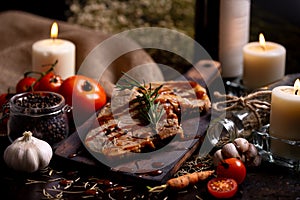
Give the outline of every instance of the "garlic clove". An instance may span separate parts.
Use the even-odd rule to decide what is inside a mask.
[[[222,151],[220,148],[219,150],[218,150],[214,153],[213,160],[213,164],[216,166],[223,160]]]
[[[253,158],[252,158],[251,162],[247,163],[248,166],[252,167],[256,167],[260,165],[261,163],[262,158],[261,157],[260,155],[257,155]]]
[[[246,156],[243,154],[241,154],[241,159],[240,159],[244,164],[246,161]]]
[[[236,147],[238,150],[239,151],[242,153],[246,152],[249,148],[249,143],[247,139],[243,138],[236,138],[233,142],[233,143]]]
[[[258,155],[258,152],[255,146],[253,145],[255,144],[249,143],[249,149],[245,152],[246,158],[247,156],[247,159],[253,158]]]
[[[236,147],[233,143],[229,143],[225,144],[222,148],[222,153],[223,157],[228,158],[234,158],[232,157],[236,158],[241,159],[241,157]]]

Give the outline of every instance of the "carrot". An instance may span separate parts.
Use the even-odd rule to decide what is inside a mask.
[[[209,170],[205,171],[196,172],[188,174],[187,174],[174,178],[168,180],[166,184],[159,186],[154,187],[149,189],[149,192],[159,192],[169,187],[170,189],[179,190],[183,189],[190,185],[193,185],[201,181],[206,179],[214,173],[214,170]]]

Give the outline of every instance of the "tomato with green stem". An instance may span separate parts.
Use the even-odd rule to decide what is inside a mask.
[[[222,177],[235,179],[238,184],[241,184],[244,180],[246,177],[246,168],[243,162],[240,160],[236,158],[228,158],[226,159],[225,159],[218,164],[216,171],[217,177]]]
[[[25,75],[22,79],[19,80],[16,86],[16,93],[21,93],[34,90],[34,87],[38,84],[36,83],[37,79],[36,78],[28,76]]]
[[[60,82],[58,81],[49,81],[52,76],[51,74],[54,74],[53,71],[58,61],[57,60],[52,64],[51,64],[49,69],[48,70],[44,72],[29,71],[25,73],[24,72],[24,77],[20,80],[19,81],[16,86],[16,93],[29,92],[27,91],[42,90],[48,90],[48,88],[54,89],[55,88],[56,89]],[[39,88],[39,86],[41,80],[43,84],[42,87],[43,87],[47,85],[47,89],[38,89]],[[39,78],[31,77],[32,73],[33,74],[39,75]],[[57,91],[58,93],[58,88]]]
[[[41,78],[38,82],[38,84],[36,88],[36,91],[49,91],[58,93],[61,85],[62,85],[63,81],[61,77],[61,76],[58,75],[52,72],[48,72],[48,73],[41,77]]]

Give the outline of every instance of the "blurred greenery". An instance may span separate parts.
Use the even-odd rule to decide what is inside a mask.
[[[70,22],[91,28],[97,30],[101,30],[102,32],[112,34],[135,28],[146,27],[161,27],[176,30],[188,36],[193,38],[194,34],[194,26],[195,0],[111,0],[71,0],[70,8],[71,14],[68,20]],[[175,54],[170,52],[156,49],[145,49],[157,63],[163,64],[172,67],[181,73],[183,73],[188,70],[191,66],[186,60]],[[162,38],[162,42],[166,42],[171,41],[167,38]]]
[[[176,30],[190,37],[194,38],[194,26],[195,0],[106,0],[70,0],[70,15],[68,19],[70,23],[78,24],[84,26],[107,33],[112,34],[135,28],[144,27],[162,27]],[[266,40],[272,41],[281,44],[287,48],[287,62],[286,73],[293,73],[298,72],[300,50],[299,43],[300,27],[291,23],[287,20],[273,12],[269,12],[265,9],[260,7],[254,1],[251,5],[250,41],[257,41],[259,32],[264,33]],[[155,49],[145,49],[156,62],[170,66],[182,73],[191,67],[191,64],[179,56],[169,52]],[[168,41],[167,37],[164,42]]]
[[[120,0],[71,0],[70,7],[71,15],[68,20],[69,22],[78,24],[92,28],[107,33],[116,33],[133,28],[144,27],[162,27],[179,30],[184,33],[192,37],[194,28],[194,0]]]

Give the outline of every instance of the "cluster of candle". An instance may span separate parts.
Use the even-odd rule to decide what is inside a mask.
[[[298,145],[292,145],[296,142],[300,142],[300,131],[298,121],[300,118],[300,82],[298,78],[295,82],[294,86],[278,86],[272,90],[271,101],[270,126],[269,133],[272,137],[278,139],[272,139],[270,145],[270,150],[272,154],[289,160],[300,161],[300,149]],[[283,78],[285,74],[286,49],[280,44],[272,42],[266,42],[264,37],[261,33],[259,36],[259,42],[253,42],[249,43],[243,47],[243,83],[246,89],[251,90],[268,85]]]
[[[276,139],[271,140],[270,149],[273,155],[290,160],[300,161],[300,147],[292,144],[296,142],[300,142],[300,131],[298,121],[300,118],[300,82],[298,78],[295,82],[294,86],[278,86],[272,90],[271,102],[270,125],[269,134]],[[280,44],[272,42],[266,42],[264,37],[261,33],[259,36],[259,42],[253,42],[249,43],[243,47],[243,83],[246,89],[251,90],[268,85],[283,78],[285,74],[285,69],[286,49]]]
[[[75,74],[75,44],[70,41],[62,39],[57,39],[58,35],[58,26],[55,21],[52,25],[50,34],[51,38],[42,40],[35,42],[32,46],[32,63],[33,71],[43,72],[48,70],[48,66],[58,61],[55,67],[55,73],[59,75],[64,79]]]

